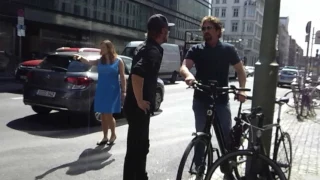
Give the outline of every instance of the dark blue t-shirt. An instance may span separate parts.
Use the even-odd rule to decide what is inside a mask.
[[[196,70],[196,76],[195,78],[203,83],[207,83],[209,79],[210,80],[216,80],[219,87],[224,87],[228,86],[229,82],[229,69],[230,65],[234,65],[240,62],[240,59],[236,50],[233,45],[226,43],[218,41],[217,46],[213,47],[205,43],[198,44],[191,47],[188,51],[186,55],[185,59],[190,59],[194,62]],[[209,98],[206,94],[200,91],[195,90],[194,94],[194,98],[203,101],[208,102]],[[217,103],[226,103],[230,100],[228,94],[221,95],[217,100]]]

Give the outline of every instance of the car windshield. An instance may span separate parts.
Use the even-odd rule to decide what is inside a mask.
[[[44,59],[44,60],[39,66],[39,68],[44,69],[52,70],[59,69],[63,69],[67,71],[68,72],[83,72],[88,71],[91,67],[92,66],[74,60],[72,56],[71,56],[52,55],[48,56]]]
[[[135,51],[136,47],[127,47],[123,50],[122,55],[127,56],[132,58],[134,54],[134,49]]]
[[[280,72],[282,73],[280,74],[284,75],[295,76],[297,76],[297,72],[295,71],[290,71],[284,70]]]

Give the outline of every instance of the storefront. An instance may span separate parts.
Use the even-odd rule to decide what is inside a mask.
[[[0,19],[0,72],[4,73],[10,71],[16,63],[15,60],[15,58],[13,58],[15,46],[15,37],[14,31],[15,33],[15,29],[11,23],[5,21],[1,21]]]

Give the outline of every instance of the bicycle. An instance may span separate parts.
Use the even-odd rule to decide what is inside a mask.
[[[250,91],[250,89],[244,88],[236,88],[235,86],[225,87],[217,87],[217,81],[209,81],[209,85],[204,85],[195,81],[190,87],[203,92],[208,93],[208,96],[211,100],[211,104],[209,104],[207,112],[207,118],[204,129],[202,132],[193,133],[192,135],[195,136],[191,141],[184,152],[183,156],[180,162],[179,167],[176,178],[177,180],[186,179],[185,176],[183,179],[183,170],[185,166],[188,157],[193,147],[203,149],[203,156],[200,157],[202,162],[197,164],[194,160],[195,156],[200,154],[195,154],[192,159],[192,164],[188,170],[189,174],[198,176],[196,178],[202,178],[205,174],[206,166],[210,167],[212,165],[214,152],[216,152],[218,158],[220,156],[218,148],[213,148],[211,141],[212,135],[210,131],[211,127],[211,124],[213,124],[219,147],[220,147],[220,151],[224,154],[228,152],[227,143],[225,142],[221,127],[219,121],[215,115],[215,102],[217,97],[222,94],[227,93],[231,93],[236,94],[237,91]],[[242,103],[240,102],[239,112],[241,112]],[[192,166],[195,164],[196,168]],[[198,143],[202,143],[202,145]],[[240,115],[240,113],[237,114]]]
[[[221,157],[216,161],[213,164],[209,170],[205,179],[209,180],[212,178],[217,179],[217,175],[212,175],[216,171],[219,166],[221,171],[216,173],[223,175],[223,178],[228,179],[239,179],[237,180],[247,179],[254,180],[267,178],[268,180],[275,179],[277,177],[281,180],[285,180],[290,178],[292,161],[292,147],[290,135],[287,133],[282,131],[280,124],[281,106],[286,103],[289,99],[285,97],[275,99],[275,104],[279,104],[279,109],[278,114],[277,123],[263,126],[263,121],[264,117],[261,107],[254,108],[249,112],[244,112],[241,119],[236,119],[238,124],[241,122],[246,124],[250,127],[252,136],[250,143],[251,145],[249,149],[245,150],[240,150],[228,153]],[[276,127],[276,133],[274,150],[273,159],[267,157],[261,140],[262,132],[272,129],[274,127]],[[285,151],[287,150],[283,140],[287,139],[289,143],[289,156],[286,152],[286,157],[290,158],[288,164],[281,163],[277,162],[280,144],[283,143]],[[241,163],[248,163],[246,168],[244,177],[241,177],[239,173],[240,172],[238,168],[233,166],[240,164]],[[254,119],[258,119],[258,127],[254,126],[249,122]],[[281,167],[288,168],[288,173],[287,177],[281,169]],[[253,141],[253,129],[257,129],[256,133],[256,142]],[[243,160],[243,156],[247,156],[252,160],[248,162],[245,160]],[[272,170],[271,170],[265,166],[271,166]],[[247,96],[248,99],[252,99],[251,97]],[[281,134],[279,139],[279,133]],[[241,158],[237,158],[239,155]]]
[[[284,96],[287,97],[292,97],[293,102],[289,100],[286,104],[290,107],[295,108],[298,120],[302,118],[300,117],[312,117],[316,116],[315,109],[316,108],[320,106],[319,99],[320,101],[320,86],[316,84],[317,85],[313,86],[310,85],[314,82],[308,81],[306,82],[304,88],[301,88],[301,82],[296,79],[294,79],[291,85],[291,89],[293,90],[287,92]]]

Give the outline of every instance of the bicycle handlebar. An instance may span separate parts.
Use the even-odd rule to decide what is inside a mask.
[[[196,81],[193,81],[189,88],[191,87],[195,89],[209,94],[213,94],[215,95],[219,94],[230,93],[237,94],[237,91],[247,91],[247,92],[251,91],[251,89],[245,88],[237,88],[233,85],[232,85],[229,87],[218,87],[216,86],[217,82],[215,81],[211,81],[209,85],[205,85]]]

